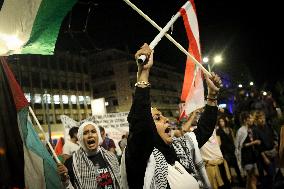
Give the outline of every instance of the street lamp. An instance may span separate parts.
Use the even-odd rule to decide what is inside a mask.
[[[211,72],[211,71],[216,64],[220,64],[222,61],[223,60],[221,55],[215,55],[213,59],[213,63],[214,64],[210,65],[209,58],[207,57],[205,57],[202,59],[204,63],[206,63],[208,66],[208,71]]]
[[[222,56],[220,55],[216,55],[214,58],[214,63],[218,63],[222,62]]]
[[[214,62],[211,67],[211,71],[216,64],[220,64],[222,61],[223,60],[221,55],[216,55],[214,58]]]
[[[204,57],[203,60],[204,63],[208,63],[209,59],[208,57]]]

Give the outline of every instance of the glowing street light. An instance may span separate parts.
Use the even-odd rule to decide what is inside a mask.
[[[204,57],[203,60],[204,63],[208,63],[209,62],[209,58],[208,57]]]
[[[216,55],[213,59],[213,63],[214,64],[210,65],[209,58],[207,57],[206,56],[203,60],[203,62],[206,62],[207,60],[208,67],[208,71],[211,72],[211,71],[216,64],[220,64],[222,61],[223,60],[221,55]]]
[[[239,84],[238,87],[241,88],[243,87],[242,84]]]
[[[214,63],[221,63],[222,61],[222,56],[220,55],[216,55],[214,58]]]
[[[264,95],[262,96],[264,96],[268,95],[267,94],[266,90],[265,92],[264,90],[262,94]]]
[[[251,86],[255,85],[254,84],[252,81],[248,84]]]

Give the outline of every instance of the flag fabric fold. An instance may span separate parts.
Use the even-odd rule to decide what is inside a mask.
[[[46,148],[40,140],[34,129],[28,113],[28,107],[29,105],[25,97],[12,72],[8,66],[4,58],[1,58],[0,73],[0,101],[1,105],[0,126],[0,186],[6,188],[27,188],[31,189],[36,188],[46,189],[61,188],[61,184],[56,168],[56,164],[49,153]]]
[[[61,155],[63,153],[63,149],[64,141],[62,140],[64,140],[62,137],[58,139],[55,147],[54,150],[57,155]]]
[[[67,13],[73,6],[77,0],[3,0],[0,9],[0,56],[14,54],[41,54],[46,55],[53,54],[61,23]]]
[[[197,66],[195,64],[190,58],[187,58],[183,85],[181,97],[181,101],[185,102],[185,103],[181,112],[180,117],[190,114],[191,112],[204,106],[204,89],[203,82],[202,73],[201,69]],[[180,10],[181,15],[182,15],[189,43],[188,52],[199,62],[201,62],[201,54],[199,36],[199,31],[195,5],[193,0],[189,0]]]

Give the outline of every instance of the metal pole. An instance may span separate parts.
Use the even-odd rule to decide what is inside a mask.
[[[208,63],[208,70],[211,74],[212,66],[211,68],[209,61]]]
[[[211,71],[210,72],[212,71],[214,66],[215,66],[215,62],[214,62],[211,67]]]

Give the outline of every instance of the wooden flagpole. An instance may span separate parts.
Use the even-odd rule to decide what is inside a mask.
[[[172,25],[180,15],[180,12],[177,12],[177,13],[167,24],[163,29],[150,18],[145,14],[137,7],[132,3],[128,0],[122,0],[132,8],[139,14],[149,22],[150,22],[150,24],[160,31],[160,32],[150,44],[151,45],[149,45],[151,49],[155,49],[154,48],[161,39],[164,35],[165,36],[177,47],[193,61],[196,65],[200,67],[203,72],[204,73],[209,76],[211,76],[211,73],[204,68],[202,64],[197,61],[191,54],[189,54],[187,50],[182,47],[179,43],[168,34],[166,33]],[[143,61],[144,62],[146,58],[146,56],[142,57],[138,57],[142,59],[139,61]]]

